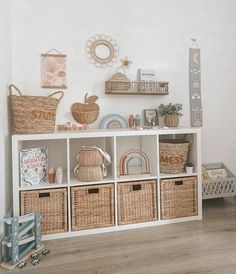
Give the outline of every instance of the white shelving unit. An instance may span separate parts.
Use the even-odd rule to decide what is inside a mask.
[[[202,219],[202,199],[201,170],[201,146],[200,129],[196,128],[182,128],[169,129],[145,130],[124,129],[114,130],[110,129],[106,130],[90,130],[74,132],[58,132],[46,134],[20,135],[12,135],[12,150],[13,190],[13,210],[14,216],[20,216],[20,192],[29,190],[61,188],[67,188],[68,228],[68,232],[59,233],[44,235],[43,240],[60,238],[122,230],[134,228],[153,226],[171,223],[182,222]],[[70,191],[71,187],[77,186],[107,184],[114,184],[114,189],[115,197],[114,201],[115,205],[115,225],[110,227],[99,228],[74,231],[71,230],[71,214]],[[144,180],[152,180],[156,180],[158,217],[156,221],[123,225],[118,225],[117,194],[117,184],[123,182],[128,182]],[[165,220],[160,220],[160,180],[165,179],[189,177],[196,176],[198,188],[198,214],[195,216]],[[19,151],[22,149],[39,147],[45,145],[48,149],[49,166],[62,166],[64,171],[64,180],[63,184],[50,184],[47,182],[31,186],[21,186],[20,181]],[[159,168],[159,140],[165,136],[172,137],[187,135],[192,134],[192,141],[190,148],[189,159],[194,165],[194,174],[161,174]],[[73,170],[77,163],[76,156],[82,145],[95,145],[102,148],[109,153],[112,159],[112,163],[108,168],[108,176],[101,181],[91,182],[79,182],[77,178],[73,175]],[[126,151],[135,148],[140,149],[146,153],[150,161],[150,174],[123,176],[119,176],[119,162],[122,154]]]

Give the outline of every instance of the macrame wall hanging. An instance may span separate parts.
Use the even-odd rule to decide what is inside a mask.
[[[189,86],[190,106],[191,122],[191,126],[196,127],[201,127],[202,125],[202,112],[201,91],[201,73],[200,68],[201,70],[200,63],[200,50],[197,43],[196,39],[192,39],[193,43],[192,46],[189,50]]]
[[[43,54],[41,54],[41,84],[43,88],[54,88],[65,89],[67,88],[66,83],[66,55],[60,53],[60,52],[53,48],[49,51]]]

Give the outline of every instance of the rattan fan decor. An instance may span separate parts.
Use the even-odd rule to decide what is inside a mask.
[[[92,95],[93,96],[88,96],[88,93],[86,93],[84,101],[84,103],[80,103],[78,102],[74,103],[71,107],[71,112],[74,119],[74,120],[83,125],[87,125],[92,123],[97,120],[99,113],[99,107],[96,103],[98,96]]]

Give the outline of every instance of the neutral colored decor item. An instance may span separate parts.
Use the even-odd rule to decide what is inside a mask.
[[[236,177],[228,167],[223,163],[208,163],[202,165],[202,197],[204,199],[208,199],[226,197],[231,197],[236,196]],[[212,177],[206,176],[203,172],[205,172],[212,175]],[[215,176],[217,172],[218,176]],[[220,177],[219,175],[220,172]]]
[[[167,105],[161,104],[158,109],[158,113],[160,116],[164,116],[164,122],[167,127],[177,127],[179,123],[179,116],[180,118],[183,114],[181,112],[182,108],[182,104],[174,104],[170,103]]]
[[[124,77],[122,79],[116,78],[112,78],[109,80],[105,82],[105,93],[108,94],[133,95],[168,95],[169,93],[168,86],[168,82],[148,81],[130,81]]]
[[[82,146],[79,153],[77,156],[78,165],[74,168],[74,173],[77,178],[82,182],[96,181],[100,181],[105,177],[107,176],[107,165],[111,164],[111,159],[109,154],[101,149],[101,148],[94,146]]]
[[[96,102],[98,98],[98,97],[94,95],[89,97],[87,92],[84,99],[84,103],[77,103],[79,102],[74,103],[71,107],[71,112],[74,119],[76,121],[82,125],[86,128],[87,128],[88,124],[90,124],[97,120],[99,113],[99,107],[97,103]]]
[[[9,86],[11,108],[13,124],[13,134],[27,134],[42,133],[53,132],[55,128],[56,111],[59,103],[62,98],[64,94],[62,91],[55,92],[48,96],[27,96],[22,94],[19,88],[18,88],[13,84]],[[13,95],[13,88],[17,91],[18,95]],[[55,95],[59,95],[59,99],[52,97]]]
[[[129,121],[129,127],[132,128],[134,127],[135,123],[135,119],[133,115],[131,114],[129,117],[128,123]]]
[[[115,91],[121,91],[119,90],[125,91],[129,90],[130,86],[130,80],[128,78],[125,73],[125,69],[121,66],[117,68],[116,69],[114,76],[113,74],[112,76],[110,80],[109,80],[112,84],[112,90]],[[118,71],[121,70],[122,72]]]
[[[160,179],[161,205],[161,219],[164,220],[169,219],[173,219],[183,217],[193,216],[198,214],[198,201],[197,196],[198,198],[197,187],[197,177],[183,177],[185,178]]]
[[[45,182],[47,178],[48,166],[48,151],[47,147],[39,147],[41,148],[22,149],[19,154],[20,170],[20,181],[22,186],[24,185],[26,186],[33,185]]]
[[[20,209],[21,215],[24,215],[31,212],[39,212],[42,217],[41,222],[41,226],[42,234],[46,234],[55,233],[65,232],[68,230],[67,223],[67,188],[58,188],[56,189],[42,189],[22,191],[20,193],[20,201],[21,205]]]
[[[48,182],[52,184],[53,183],[55,183],[55,178],[56,172],[54,168],[53,167],[49,167],[48,170]]]
[[[190,144],[188,141],[184,140],[171,139],[168,139],[164,140],[160,140],[159,148],[160,160],[160,172],[162,173],[175,174],[180,173],[184,173],[185,171],[185,166],[187,159]]]
[[[114,213],[114,203],[115,205],[114,196],[114,184],[103,184],[99,185],[87,186],[71,187],[71,199],[72,217],[71,215],[72,223],[72,231],[95,228],[114,226],[115,222]]]
[[[109,114],[102,118],[102,119],[99,126],[100,129],[112,129],[125,128],[129,127],[127,125],[127,120],[126,122],[125,118],[120,115],[116,114]]]
[[[156,79],[155,70],[151,69],[138,69],[138,81],[155,81]]]
[[[122,225],[141,222],[153,221],[157,219],[156,193],[156,181],[154,180],[148,181],[138,181],[130,182],[118,183],[117,187],[118,189],[118,224]]]
[[[148,156],[142,151],[138,149],[133,149],[129,150],[123,154],[120,160],[119,169],[120,167],[120,176],[125,176],[135,174],[150,174],[150,165]],[[130,170],[132,169],[131,167],[132,161],[136,159],[137,161],[138,159],[139,165],[135,168],[135,173]]]
[[[45,88],[54,88],[65,89],[67,88],[66,83],[66,56],[55,49],[54,48],[49,51],[43,54],[41,54],[41,75],[42,87]]]
[[[201,91],[201,71],[200,54],[200,50],[198,47],[197,41],[196,39],[192,39],[193,43],[192,48],[189,49],[189,90],[190,104],[191,126],[196,127],[201,127],[202,125],[202,112]]]
[[[135,126],[137,127],[141,126],[141,116],[138,114],[136,114],[135,117]]]
[[[109,36],[102,34],[97,34],[97,35],[90,37],[87,42],[86,48],[86,52],[89,59],[91,63],[95,64],[98,68],[105,68],[109,66],[112,66],[113,64],[117,59],[119,52],[119,47],[116,41]]]
[[[144,126],[153,127],[157,126],[158,124],[158,114],[156,109],[148,109],[144,110]]]
[[[55,178],[55,182],[59,184],[62,184],[63,182],[63,168],[60,166],[59,165],[56,169]]]
[[[187,162],[185,165],[186,173],[188,174],[192,174],[193,173],[193,169],[194,167],[192,163],[191,162]]]

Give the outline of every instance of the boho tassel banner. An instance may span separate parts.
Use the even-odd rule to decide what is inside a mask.
[[[65,89],[67,88],[66,83],[66,55],[60,53],[60,52],[53,48],[49,51],[43,54],[41,54],[41,83],[43,88],[48,88]]]

